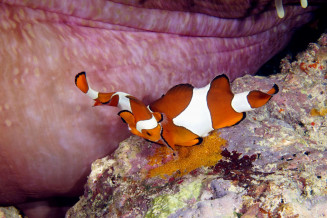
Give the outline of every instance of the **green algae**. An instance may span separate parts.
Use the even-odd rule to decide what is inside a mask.
[[[147,212],[145,216],[147,218],[162,218],[167,217],[171,214],[177,211],[177,210],[187,206],[187,201],[198,198],[200,194],[202,185],[200,181],[195,181],[193,182],[188,184],[182,185],[179,192],[173,195],[168,194],[160,196],[154,199],[153,202],[152,208],[150,208]]]

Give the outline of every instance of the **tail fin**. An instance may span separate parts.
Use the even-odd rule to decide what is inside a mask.
[[[78,73],[75,77],[75,83],[78,88],[84,93],[95,101],[94,107],[95,106],[106,104],[110,105],[108,106],[115,106],[117,105],[116,101],[118,101],[116,98],[114,103],[113,101],[111,104],[107,104],[113,99],[111,99],[111,98],[114,93],[100,93],[92,89],[88,84],[85,71],[80,73]]]
[[[83,92],[86,94],[88,92],[89,88],[86,78],[86,73],[84,72],[80,72],[82,73],[78,73],[75,77],[75,83],[78,88]]]
[[[249,92],[248,96],[247,97],[249,103],[252,108],[257,108],[262,106],[266,104],[271,98],[271,97],[279,92],[279,88],[275,83],[274,86],[266,93],[259,91],[256,90],[254,91]]]
[[[272,88],[273,89],[270,89],[267,93],[267,94],[272,95],[274,95],[278,93],[279,92],[279,88],[275,83]]]
[[[86,73],[85,72],[81,72],[75,76],[75,83],[78,88],[88,96],[93,99],[95,100],[98,99],[98,94],[100,93],[96,91],[89,87],[86,77]]]

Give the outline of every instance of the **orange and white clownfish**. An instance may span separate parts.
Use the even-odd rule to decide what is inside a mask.
[[[175,151],[175,145],[184,146],[193,146],[201,143],[203,139],[213,130],[221,128],[235,125],[242,121],[246,116],[245,112],[264,105],[280,90],[276,84],[266,93],[256,90],[233,94],[231,91],[229,80],[227,76],[223,74],[214,78],[211,83],[204,87],[200,88],[196,88],[189,84],[181,84],[175,86],[159,99],[147,106],[142,102],[136,98],[126,93],[120,92],[104,93],[100,93],[90,88],[87,82],[85,72],[81,72],[75,76],[75,83],[79,89],[95,100],[95,106],[102,105],[117,106],[121,110],[118,114],[128,126],[132,133],[153,142],[166,145]]]
[[[136,98],[126,93],[122,92],[101,93],[94,90],[89,86],[87,81],[85,72],[81,72],[75,76],[75,83],[78,88],[88,96],[95,101],[94,106],[104,105],[113,106],[120,108],[120,112],[118,114],[124,122],[128,124],[129,130],[134,134],[144,138],[153,142],[159,141],[161,137],[160,135],[161,131],[161,125],[159,124],[162,119],[161,113],[153,113],[149,110],[145,104]]]

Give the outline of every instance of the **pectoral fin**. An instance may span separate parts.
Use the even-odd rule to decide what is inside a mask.
[[[134,116],[131,112],[123,110],[124,111],[120,111],[118,114],[122,119],[125,123],[127,123],[130,127],[134,127],[135,129],[135,120]]]

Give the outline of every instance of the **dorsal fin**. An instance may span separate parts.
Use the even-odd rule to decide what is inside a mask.
[[[181,85],[177,85],[172,88],[164,95],[159,99],[152,103],[149,106],[152,111],[157,112],[163,113],[165,114],[172,119],[182,112],[187,106],[190,102],[192,98],[193,92],[193,86],[189,84],[179,84]]]
[[[215,77],[212,81],[210,87],[210,91],[213,92],[218,92],[222,94],[224,93],[231,94],[232,94],[230,84],[229,78],[224,74],[223,74]]]
[[[136,98],[132,96],[127,96],[128,99],[129,97],[132,112],[134,115],[136,122],[142,120],[147,120],[151,118],[152,117],[152,113],[150,111],[143,102],[142,102]]]
[[[116,106],[118,105],[119,97],[118,95],[115,95],[114,94],[116,93],[114,92],[110,93],[100,93],[98,94],[98,98],[93,100],[95,100],[94,106],[106,105],[111,106]],[[111,96],[113,95],[114,95],[115,96]]]
[[[234,95],[231,91],[229,80],[227,76],[224,74],[218,76],[214,78],[211,84],[207,97],[207,101],[211,116],[213,129],[217,129],[234,125],[241,121],[244,117],[245,113],[238,113],[234,111],[231,105],[232,100]]]

